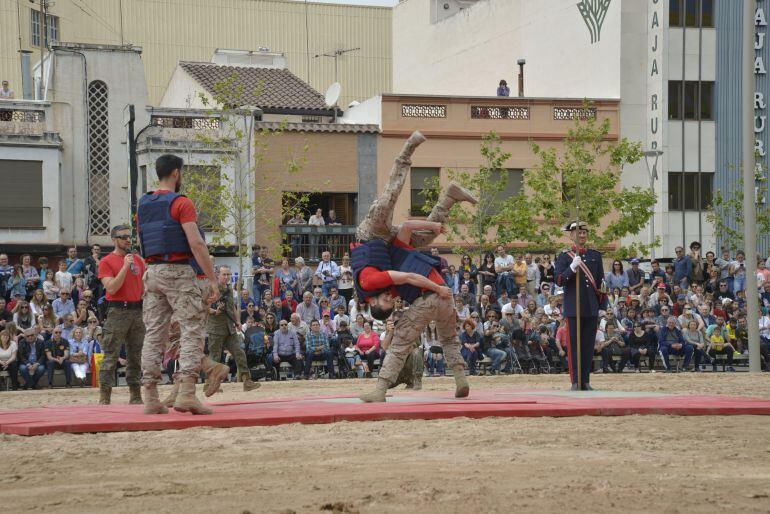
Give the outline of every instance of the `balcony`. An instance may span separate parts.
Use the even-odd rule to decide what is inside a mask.
[[[350,252],[350,244],[354,242],[357,226],[353,225],[329,225],[325,226],[303,225],[281,225],[280,229],[284,243],[287,249],[284,253],[284,257],[289,257],[293,259],[300,256],[304,258],[307,264],[319,262],[322,251],[330,251],[333,260],[340,262],[344,254]]]
[[[47,103],[30,101],[16,100],[0,100],[0,135],[7,136],[43,136],[46,131],[46,111],[49,106]]]

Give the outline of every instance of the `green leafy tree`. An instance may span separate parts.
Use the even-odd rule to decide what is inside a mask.
[[[554,250],[564,238],[562,227],[569,220],[578,217],[590,225],[589,244],[601,248],[619,242],[623,237],[640,233],[648,224],[655,202],[654,192],[637,187],[625,188],[619,186],[623,167],[639,161],[642,156],[640,144],[623,139],[617,143],[607,141],[611,123],[606,119],[601,122],[595,119],[590,104],[585,103],[583,118],[576,118],[564,141],[564,150],[559,152],[553,147],[545,148],[532,142],[530,147],[540,161],[538,166],[524,172],[525,193],[506,205],[505,217],[507,222],[500,227],[500,235],[505,240],[525,241],[533,248]],[[635,243],[627,247],[620,247],[613,253],[618,257],[647,254],[657,240],[650,245]]]
[[[448,229],[446,236],[448,241],[468,245],[482,253],[493,249],[499,244],[505,244],[499,226],[507,221],[505,215],[518,201],[517,197],[506,197],[505,192],[510,179],[508,170],[504,165],[512,155],[501,148],[501,140],[494,131],[483,136],[480,151],[483,162],[477,171],[459,171],[452,169],[448,170],[449,179],[455,181],[473,193],[480,201],[475,207],[464,203],[454,204],[446,225]],[[426,184],[423,194],[426,200],[422,210],[428,214],[438,199],[440,189],[439,178],[434,178]],[[453,250],[457,253],[465,251],[464,247],[459,245]]]
[[[735,175],[733,183],[738,183],[737,187],[730,191],[715,190],[713,196],[710,210],[706,215],[707,220],[713,224],[718,242],[722,247],[733,251],[744,248],[744,207],[743,202],[744,198],[743,191],[744,183],[741,167],[730,165],[728,169],[728,173]],[[770,234],[770,212],[764,204],[755,204],[757,208],[756,218],[757,222],[757,234]],[[766,199],[768,190],[767,186],[766,167],[759,165],[755,171],[757,198]],[[733,223],[728,222],[730,217],[734,219]],[[756,156],[758,163],[760,156]]]

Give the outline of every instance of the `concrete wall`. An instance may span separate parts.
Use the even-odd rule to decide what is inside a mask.
[[[517,92],[517,59],[525,58],[525,96],[581,98],[585,97],[620,98],[621,1],[611,1],[598,42],[592,44],[588,30],[574,0],[483,0],[438,23],[431,23],[431,0],[407,0],[398,4],[393,11],[393,91],[399,93],[494,96],[499,80],[506,79],[513,95]]]

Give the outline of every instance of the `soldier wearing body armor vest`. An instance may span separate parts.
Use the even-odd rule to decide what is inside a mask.
[[[199,402],[195,393],[203,351],[205,326],[208,306],[220,297],[213,266],[202,233],[197,224],[197,212],[191,201],[179,193],[182,183],[183,159],[167,153],[156,160],[156,171],[159,183],[158,190],[147,193],[140,199],[137,214],[137,229],[143,255],[148,266],[144,279],[145,290],[143,316],[146,331],[142,354],[143,383],[146,414],[166,413],[168,409],[159,401],[157,385],[161,378],[162,359],[166,349],[172,317],[179,322],[181,330],[179,364],[179,392],[173,407],[176,411],[198,414],[209,414],[213,411]],[[202,289],[196,279],[198,273],[204,274],[209,279],[207,291]]]
[[[370,306],[372,316],[381,320],[387,319],[393,312],[395,297],[399,296],[411,305],[395,327],[392,342],[380,369],[375,390],[359,397],[366,402],[385,402],[387,389],[397,384],[407,358],[414,349],[414,344],[430,321],[436,321],[438,334],[447,362],[453,369],[456,385],[455,397],[468,397],[469,389],[456,330],[456,318],[451,289],[447,288],[438,268],[441,263],[435,258],[417,251],[412,247],[429,245],[443,230],[442,225],[454,204],[461,201],[478,203],[472,194],[452,181],[425,221],[410,220],[397,227],[392,226],[393,210],[409,173],[411,153],[426,139],[418,132],[414,132],[405,144],[392,169],[385,190],[371,206],[366,217],[358,227],[357,238],[364,243],[351,250],[351,264],[358,301],[366,301]]]
[[[249,391],[258,388],[260,384],[252,381],[250,375],[245,353],[241,346],[239,335],[240,329],[240,324],[236,322],[236,310],[233,295],[233,291],[229,285],[232,273],[230,267],[221,265],[217,271],[220,299],[209,307],[209,315],[207,325],[209,356],[214,362],[221,362],[221,356],[223,348],[227,350],[236,361],[238,378],[243,382],[243,391]]]

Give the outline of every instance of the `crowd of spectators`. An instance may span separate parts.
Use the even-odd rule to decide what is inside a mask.
[[[701,253],[700,243],[692,242],[688,252],[677,247],[675,258],[664,264],[653,259],[644,272],[638,260],[614,261],[603,280],[609,299],[601,314],[595,342],[596,372],[693,370],[734,371],[735,359],[744,360],[748,350],[746,293],[760,295],[759,331],[764,370],[770,361],[770,262],[758,258],[757,277],[746,277],[744,252]],[[256,249],[252,258],[252,287],[238,290],[241,331],[248,362],[258,377],[277,378],[281,363],[287,363],[296,379],[317,376],[336,378],[371,376],[386,353],[381,344],[393,336],[394,327],[409,306],[398,298],[392,317],[384,322],[373,319],[367,304],[357,302],[348,254],[337,264],[325,250],[316,269],[309,268],[302,257],[273,261],[264,247]],[[470,373],[563,372],[567,369],[567,330],[561,311],[563,292],[556,284],[551,255],[510,254],[501,246],[477,259],[464,254],[457,266],[448,264],[435,247],[430,252],[439,258],[442,275],[455,295],[458,337]],[[51,269],[46,258],[23,255],[15,265],[9,265],[8,255],[0,254],[0,371],[6,372],[13,388],[37,388],[43,378],[52,387],[56,370],[63,370],[66,385],[86,385],[94,355],[101,352],[104,291],[97,277],[101,247],[94,245],[89,256],[79,259],[75,247]],[[444,375],[443,351],[437,339],[435,323],[431,323],[414,346],[423,352],[426,375]],[[234,360],[225,351],[225,358],[236,372]]]

